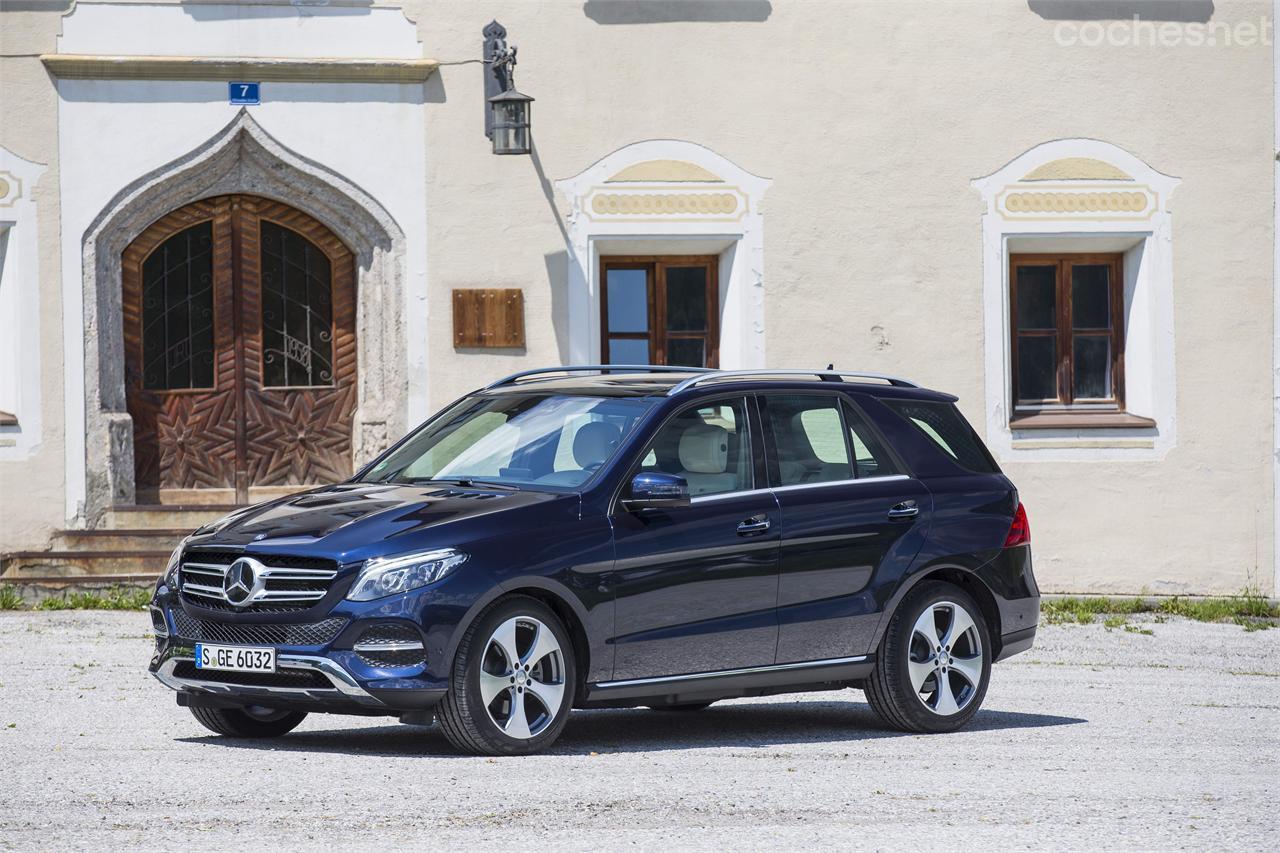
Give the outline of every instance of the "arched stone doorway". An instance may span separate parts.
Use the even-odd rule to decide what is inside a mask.
[[[83,244],[83,407],[68,406],[68,429],[83,428],[82,441],[69,436],[67,449],[69,517],[95,527],[108,507],[150,502],[147,483],[135,490],[135,428],[128,401],[123,290],[125,252],[153,225],[199,201],[237,195],[279,204],[294,217],[306,216],[350,252],[355,287],[353,357],[358,363],[350,437],[350,465],[359,466],[407,428],[404,389],[407,384],[404,259],[406,240],[403,230],[376,199],[345,177],[281,145],[244,112],[196,149],[134,180],[111,200],[86,231]]]
[[[287,205],[252,195],[223,195],[188,204],[155,221],[123,252],[122,297],[127,409],[133,421],[135,487],[139,500],[169,503],[245,501],[346,478],[352,471],[352,423],[357,400],[354,254],[317,220]]]

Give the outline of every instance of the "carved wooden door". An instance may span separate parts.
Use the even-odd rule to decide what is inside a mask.
[[[192,500],[192,490],[249,501],[253,489],[312,485],[346,478],[352,471],[351,432],[356,395],[355,296],[354,257],[320,222],[283,204],[252,196],[223,196],[192,203],[156,221],[125,252],[122,259],[127,402],[134,425],[135,473],[139,499]]]

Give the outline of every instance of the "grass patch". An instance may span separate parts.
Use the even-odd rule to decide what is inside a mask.
[[[148,606],[152,594],[150,589],[134,587],[114,587],[109,589],[77,592],[67,592],[59,596],[50,597],[42,600],[31,609],[50,611],[55,610],[144,610]]]
[[[0,611],[5,611],[20,610],[24,608],[23,600],[15,588],[10,585],[0,585]]]
[[[1151,633],[1151,631],[1126,624],[1128,615],[1151,614],[1156,622],[1162,622],[1172,615],[1202,622],[1230,622],[1239,625],[1249,632],[1271,628],[1280,618],[1280,608],[1254,590],[1247,590],[1238,596],[1211,598],[1188,598],[1178,597],[1150,600],[1143,598],[1073,597],[1042,600],[1041,617],[1046,624],[1091,624],[1100,616],[1107,630],[1122,628],[1129,633]]]

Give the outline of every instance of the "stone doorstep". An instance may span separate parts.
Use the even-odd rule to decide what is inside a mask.
[[[107,511],[104,521],[104,528],[111,530],[127,530],[156,529],[192,531],[204,524],[220,518],[240,506],[234,504],[182,505],[152,504],[114,506]]]
[[[40,551],[18,552],[0,555],[0,583],[31,582],[37,579],[73,584],[89,581],[98,582],[108,577],[125,576],[148,576],[153,579],[163,572],[172,548],[160,550],[144,550],[101,552],[79,550],[69,551]]]
[[[53,551],[80,551],[100,554],[129,551],[150,551],[167,549],[171,552],[180,540],[191,532],[191,528],[176,527],[172,528],[134,528],[82,530],[61,530],[54,535],[52,546]]]

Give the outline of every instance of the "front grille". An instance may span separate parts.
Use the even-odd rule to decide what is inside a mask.
[[[179,586],[184,599],[199,607],[237,612],[281,612],[307,609],[324,597],[337,573],[337,563],[328,559],[308,557],[246,555],[235,551],[188,551],[183,555],[179,573]],[[238,571],[228,580],[229,569],[243,556],[249,562],[248,571]]]
[[[366,664],[379,668],[417,666],[425,662],[425,652],[421,636],[417,630],[407,624],[399,623],[379,623],[364,629],[354,647],[357,654]]]
[[[306,689],[337,689],[323,674],[315,671],[282,669],[274,673],[253,673],[198,669],[192,661],[181,661],[175,666],[173,674],[175,678],[252,687],[264,687]]]
[[[322,646],[332,642],[346,625],[348,620],[342,617],[331,617],[315,623],[291,624],[234,624],[215,622],[193,618],[180,609],[173,609],[173,618],[177,636],[194,641],[218,642],[241,645],[302,646]]]

